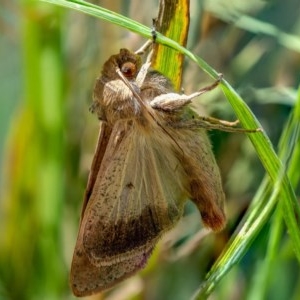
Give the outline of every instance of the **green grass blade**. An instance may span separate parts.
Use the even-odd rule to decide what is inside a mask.
[[[295,35],[285,32],[279,27],[272,24],[244,14],[239,11],[233,6],[230,10],[230,12],[222,5],[214,3],[209,3],[208,10],[220,19],[228,23],[234,23],[236,27],[243,29],[246,31],[252,32],[256,34],[262,34],[273,38],[280,44],[285,47],[294,51],[300,52],[300,41],[299,36]]]
[[[292,199],[295,195],[288,179],[282,168],[281,169],[269,171],[273,172],[275,183],[271,182],[272,177],[265,177],[249,209],[242,222],[243,226],[233,237],[229,243],[228,248],[224,251],[222,255],[212,268],[206,279],[194,296],[195,299],[206,299],[211,293],[216,285],[221,279],[235,264],[239,262],[263,226],[270,217],[279,199],[280,201],[281,214],[284,216],[293,243],[295,254],[299,261],[299,229],[294,215],[298,212],[293,210],[293,206]],[[287,171],[295,187],[299,181],[298,163],[300,159],[299,142],[299,125],[300,120],[299,116],[300,98],[298,96],[297,104],[292,115],[291,120],[286,127],[282,136],[280,143],[280,154],[283,161],[290,159]],[[278,236],[277,225],[274,229],[274,234]],[[269,250],[270,256],[274,257],[274,251]],[[290,123],[294,124],[291,127]],[[292,225],[289,227],[291,221]]]
[[[46,2],[58,5],[66,8],[70,8],[97,18],[99,18],[122,27],[146,37],[151,38],[151,29],[144,25],[131,19],[107,9],[104,8],[85,1],[75,0],[68,1],[62,0],[41,0],[42,2]]]

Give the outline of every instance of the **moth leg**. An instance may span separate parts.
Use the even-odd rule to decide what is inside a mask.
[[[136,78],[136,82],[139,87],[141,87],[143,84],[145,80],[147,74],[150,67],[151,63],[152,62],[148,61],[148,57],[146,63],[143,64]],[[149,58],[149,55],[152,55],[152,51],[151,51],[148,56]]]
[[[190,103],[191,103],[192,99],[193,99],[207,92],[212,90],[217,87],[221,80],[223,76],[224,75],[220,74],[217,80],[212,84],[208,86],[203,88],[196,92],[189,95],[173,93],[163,94],[156,97],[150,102],[151,107],[155,109],[161,110],[169,112],[180,109],[181,108]]]
[[[168,127],[169,126],[176,129],[193,129],[202,128],[208,130],[218,130],[227,132],[248,133],[253,133],[262,131],[262,129],[261,128],[249,129],[245,129],[240,127],[236,127],[236,126],[239,122],[239,120],[234,121],[232,122],[218,119],[210,117],[200,116],[193,114],[194,118],[186,120],[179,121],[171,123],[168,123]]]
[[[217,128],[221,127],[222,128],[231,128],[235,130],[236,129],[242,129],[235,127],[239,124],[239,120],[231,121],[223,120],[215,118],[208,116],[198,116],[195,120],[195,124],[197,124],[197,122],[205,122],[205,123]],[[212,129],[214,129],[213,127]]]
[[[138,50],[135,51],[135,54],[139,55],[143,55],[144,54],[149,50],[150,46],[154,46],[153,45],[156,41],[157,35],[156,26],[157,20],[158,19],[154,18],[152,20],[152,27],[151,31],[152,39],[147,41],[146,42],[145,44],[141,46]]]
[[[139,49],[135,51],[135,54],[139,55],[143,55],[144,54],[149,50],[150,46],[152,46],[153,42],[152,40],[147,40]]]
[[[158,96],[157,96],[150,102],[150,106],[155,109],[164,111],[169,112],[177,110],[181,108],[190,103],[192,99],[200,95],[202,93],[197,92],[190,95],[181,95],[176,93],[172,93],[162,94]]]
[[[194,121],[195,125],[205,123],[206,125],[206,129],[216,129],[229,132],[230,132],[253,133],[262,131],[262,129],[260,128],[250,129],[246,129],[239,127],[235,127],[239,124],[239,120],[231,121],[222,120],[211,117],[200,116],[195,120],[191,120],[192,122]]]
[[[223,74],[221,73],[218,74],[218,78],[219,79],[215,80],[215,82],[210,85],[203,88],[198,91],[201,92],[201,94],[212,90],[217,87],[223,78]]]
[[[212,124],[219,124],[231,127],[234,127],[238,125],[239,124],[239,120],[231,121],[223,120],[211,117],[206,117],[205,116],[201,117],[202,119],[207,121],[208,122]]]

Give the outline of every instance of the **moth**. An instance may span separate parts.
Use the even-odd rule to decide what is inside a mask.
[[[85,193],[79,231],[72,262],[70,280],[73,293],[77,296],[85,296],[102,291],[129,277],[145,266],[156,244],[164,233],[174,227],[182,215],[185,202],[190,199],[195,203],[201,215],[203,224],[215,231],[222,230],[226,223],[224,208],[224,195],[219,171],[206,133],[206,129],[220,129],[228,131],[244,131],[236,126],[236,122],[232,123],[198,115],[189,105],[193,99],[216,86],[217,82],[190,95],[179,94],[174,91],[169,80],[158,72],[151,70],[149,61],[142,65],[140,56],[126,49],[121,49],[119,53],[110,57],[105,63],[100,77],[96,81],[93,97],[92,111],[97,114],[100,124],[100,133]]]

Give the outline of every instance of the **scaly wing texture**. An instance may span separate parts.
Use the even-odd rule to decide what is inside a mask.
[[[144,267],[152,251],[152,247],[148,252],[142,252],[135,254],[137,255],[126,261],[116,262],[111,265],[105,266],[97,266],[92,264],[83,246],[83,242],[84,228],[81,228],[74,253],[72,264],[70,282],[71,280],[71,285],[74,295],[79,297],[86,296],[100,292],[105,289],[110,287],[130,276],[140,269]]]
[[[81,220],[83,217],[84,213],[95,183],[100,167],[102,163],[103,157],[105,153],[112,131],[112,127],[110,126],[105,122],[100,122],[100,127],[98,140],[97,145],[93,159],[92,165],[91,165],[89,177],[85,193],[82,207]]]
[[[148,134],[137,128],[135,122],[121,121],[115,125],[105,153],[83,217],[72,264],[71,279],[74,293],[81,294],[86,290],[85,294],[98,292],[129,276],[144,266],[155,244],[163,232],[171,228],[181,216],[184,203],[188,196],[189,184],[186,179],[186,175],[181,163],[175,155],[174,144],[161,130],[157,130],[155,134]]]
[[[190,198],[197,206],[201,214],[204,225],[215,231],[222,230],[226,224],[226,217],[224,211],[224,206],[225,196],[223,191],[221,178],[219,169],[216,162],[209,140],[206,133],[203,129],[178,129],[173,132],[177,134],[179,145],[185,150],[181,160],[190,184]]]

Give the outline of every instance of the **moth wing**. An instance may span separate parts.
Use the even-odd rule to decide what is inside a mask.
[[[105,122],[100,122],[99,136],[98,138],[97,145],[93,158],[93,160],[91,165],[89,177],[87,185],[85,192],[82,209],[81,215],[81,219],[82,219],[88,202],[95,183],[103,158],[104,155],[112,132],[112,127],[110,126]]]
[[[71,279],[72,285],[84,282],[78,270],[83,267],[82,274],[89,272],[87,268],[92,265],[98,276],[94,279],[99,291],[106,288],[127,277],[143,267],[159,237],[167,230],[171,228],[181,216],[184,203],[187,198],[188,182],[185,182],[185,172],[180,162],[173,152],[174,145],[161,133],[149,135],[137,129],[132,122],[119,122],[113,129],[96,178],[86,205],[72,263]],[[81,263],[81,258],[84,253],[84,260],[88,260],[89,264]],[[120,273],[119,268],[127,268],[128,264],[132,264],[132,266]],[[109,271],[112,276],[103,276]]]
[[[190,129],[182,129],[180,132],[180,137],[178,140],[181,147],[185,147],[185,152],[182,158],[182,164],[186,172],[186,176],[190,183],[190,198],[197,206],[200,212],[204,225],[215,231],[220,231],[226,226],[226,218],[224,210],[225,195],[223,191],[222,182],[220,172],[213,153],[210,142],[206,133],[203,129],[192,130]]]
[[[148,253],[136,253],[136,255],[130,259],[107,266],[96,266],[92,264],[83,246],[83,234],[80,232],[77,242],[73,258],[70,277],[71,287],[75,296],[81,297],[86,296],[100,292],[105,289],[110,287],[122,280],[130,276],[145,265],[146,262],[152,251],[150,248]]]
[[[163,134],[161,138],[159,134],[154,137],[153,134],[148,135],[137,129],[134,123],[119,122],[115,127],[110,140],[95,182],[82,223],[85,228],[83,242],[84,247],[95,264],[108,264],[116,259],[125,260],[132,255],[132,251],[139,249],[147,251],[148,247],[153,245],[163,232],[170,228],[181,216],[183,204],[187,197],[184,180],[186,176],[181,164],[170,149],[174,146]]]

